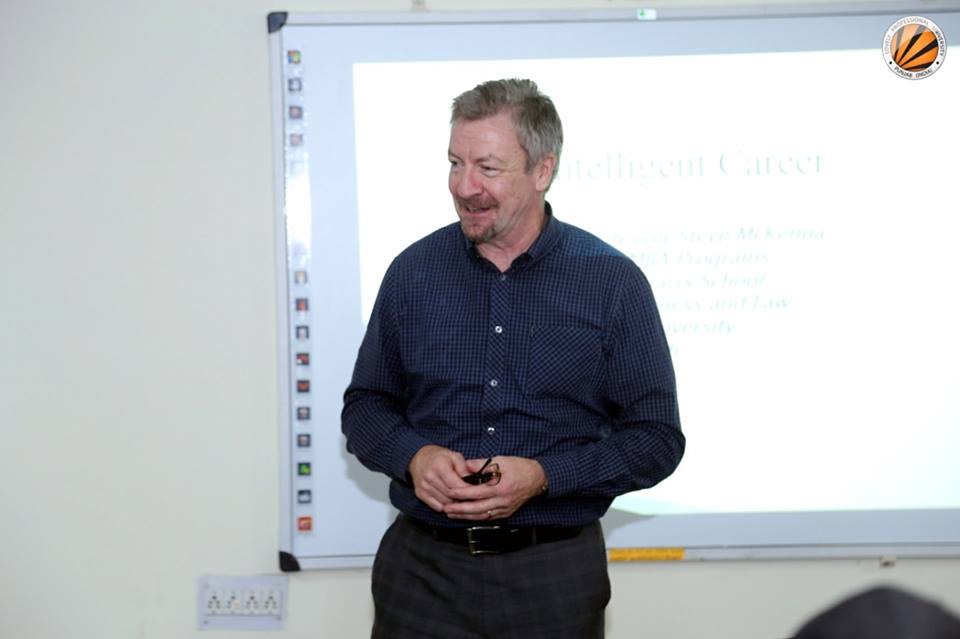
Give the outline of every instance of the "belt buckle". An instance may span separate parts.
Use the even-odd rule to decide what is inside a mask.
[[[498,550],[488,548],[478,547],[482,545],[476,533],[480,533],[480,537],[485,532],[499,531],[503,528],[499,525],[481,525],[466,528],[466,533],[468,549],[471,555],[494,554],[499,554]]]

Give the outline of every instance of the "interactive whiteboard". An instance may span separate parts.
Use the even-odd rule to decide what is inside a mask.
[[[381,277],[392,258],[414,240],[456,219],[446,184],[450,100],[481,81],[501,77],[530,77],[555,101],[564,124],[565,142],[558,179],[547,196],[558,219],[586,228],[631,256],[651,280],[674,356],[687,453],[676,474],[652,489],[619,497],[603,522],[610,549],[670,548],[674,559],[957,554],[960,550],[960,483],[955,458],[960,446],[960,319],[954,250],[960,235],[956,172],[960,133],[960,61],[945,55],[928,77],[910,81],[893,72],[883,54],[884,35],[903,16],[922,15],[941,30],[944,48],[960,37],[960,12],[941,2],[840,6],[745,7],[690,10],[510,13],[270,14],[273,67],[281,415],[281,565],[286,569],[369,565],[383,531],[394,515],[387,499],[387,480],[364,468],[345,452],[339,422],[342,398]]]

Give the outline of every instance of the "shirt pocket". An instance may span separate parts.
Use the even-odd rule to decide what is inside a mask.
[[[602,333],[599,329],[578,325],[533,325],[530,330],[523,388],[526,395],[533,397],[548,397],[581,401],[592,395],[598,387],[602,356]]]

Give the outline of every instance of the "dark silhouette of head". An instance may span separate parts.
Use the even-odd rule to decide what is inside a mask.
[[[818,614],[804,625],[796,634],[794,639],[960,639],[960,619],[938,604],[896,588],[888,587],[877,587],[851,597]]]

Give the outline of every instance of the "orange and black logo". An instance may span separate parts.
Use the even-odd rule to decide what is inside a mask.
[[[886,32],[883,43],[883,54],[888,66],[895,74],[908,79],[922,79],[936,72],[942,66],[946,53],[946,40],[941,29],[932,21],[924,17],[912,16],[897,20]]]

